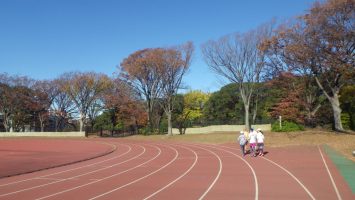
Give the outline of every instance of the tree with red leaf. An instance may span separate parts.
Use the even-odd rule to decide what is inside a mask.
[[[276,60],[285,62],[288,69],[295,71],[307,71],[314,79],[317,85],[332,106],[335,130],[339,131],[343,131],[341,120],[341,111],[339,99],[339,93],[342,87],[347,84],[354,83],[355,69],[355,36],[354,32],[355,28],[355,0],[329,0],[323,3],[316,2],[311,8],[309,12],[302,16],[293,24],[289,25],[285,25],[281,28],[276,36],[268,40],[262,45],[261,49],[267,49],[276,52],[277,57],[283,58]]]
[[[304,124],[304,102],[302,98],[302,94],[303,90],[302,84],[300,84],[300,78],[291,73],[281,73],[280,76],[276,77],[272,80],[267,83],[267,87],[268,87],[274,90],[279,90],[278,94],[279,98],[271,109],[270,114],[273,118],[277,118],[281,116],[286,120]]]

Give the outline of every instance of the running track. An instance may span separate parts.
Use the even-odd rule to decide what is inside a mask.
[[[351,191],[335,167],[325,154],[320,147],[291,147],[287,149],[278,148],[266,149],[269,153],[264,157],[240,157],[239,145],[233,144],[213,145],[190,143],[152,142],[131,140],[127,139],[96,139],[100,143],[104,142],[116,147],[115,151],[105,156],[69,165],[6,178],[0,179],[0,200],[7,199],[17,200],[26,199],[125,199],[167,199],[171,200],[194,199],[254,199],[271,199],[275,200],[282,199],[355,199],[355,195]]]

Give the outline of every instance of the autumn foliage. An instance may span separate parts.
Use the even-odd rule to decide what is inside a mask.
[[[339,131],[343,130],[341,119],[341,111],[339,99],[339,92],[343,86],[352,82],[355,75],[355,42],[354,38],[355,22],[355,1],[351,0],[330,0],[323,3],[318,2],[313,5],[308,13],[302,16],[292,24],[284,24],[279,29],[277,35],[265,41],[260,45],[260,49],[269,55],[269,60],[272,64],[277,63],[272,67],[279,69],[285,68],[289,71],[306,73],[313,78],[316,84],[330,103],[332,107],[334,120],[334,128]]]

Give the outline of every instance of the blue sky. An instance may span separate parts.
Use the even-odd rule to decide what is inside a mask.
[[[275,17],[281,20],[300,15],[312,5],[313,0],[173,0],[34,0],[0,0],[0,73],[7,73],[11,75],[25,75],[35,79],[54,79],[64,72],[75,71],[94,71],[112,75],[121,61],[135,51],[143,48],[166,47],[181,44],[187,41],[194,42],[196,49],[191,69],[184,79],[184,84],[191,89],[198,89],[208,92],[217,90],[226,83],[210,71],[201,56],[200,45],[211,39],[217,39],[224,35],[236,32],[244,32],[270,20]]]

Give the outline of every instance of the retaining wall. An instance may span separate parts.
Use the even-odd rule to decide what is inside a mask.
[[[210,126],[195,128],[187,128],[185,133],[188,134],[206,134],[216,132],[238,132],[244,129],[245,126],[243,125],[213,125],[215,126]],[[271,129],[271,124],[261,124],[259,125],[253,125],[252,127],[255,129],[259,128],[264,131],[270,131]],[[177,128],[173,128],[172,130],[173,134],[179,134],[179,130]]]
[[[85,132],[0,132],[0,137],[85,137]]]

